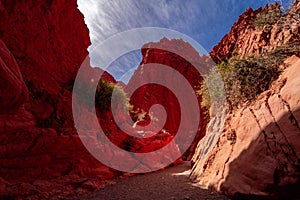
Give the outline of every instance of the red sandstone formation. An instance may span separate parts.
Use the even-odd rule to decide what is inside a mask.
[[[299,189],[300,175],[299,170],[300,142],[300,130],[299,126],[300,114],[300,79],[300,58],[294,55],[285,61],[285,67],[281,65],[282,69],[286,68],[277,80],[272,84],[271,88],[261,94],[249,105],[245,105],[228,114],[218,142],[208,154],[204,155],[202,149],[208,146],[201,139],[193,158],[194,166],[190,177],[203,186],[238,199],[243,198],[263,198],[267,196],[275,198],[296,199],[300,198]],[[286,21],[275,23],[269,30],[256,31],[251,25],[251,21],[261,10],[254,11],[247,9],[233,26],[231,30],[213,50],[210,54],[216,62],[220,62],[235,55],[241,57],[247,55],[260,54],[264,51],[272,51],[278,46],[292,43],[296,49],[295,54],[299,55],[299,33],[300,28],[299,21],[293,24],[288,24],[291,20],[291,13],[287,13]],[[298,0],[290,11],[299,13],[300,3]],[[219,119],[215,118],[208,125],[208,129]],[[263,9],[275,9],[274,5]],[[288,25],[282,27],[282,23]]]
[[[181,106],[178,97],[166,85],[176,85],[180,88],[181,81],[172,74],[165,74],[163,70],[152,70],[153,66],[146,66],[149,64],[158,65],[163,65],[169,67],[175,71],[179,72],[195,91],[199,88],[200,82],[203,80],[201,72],[206,72],[212,64],[211,60],[205,56],[200,57],[198,52],[189,44],[181,40],[174,39],[170,40],[164,37],[160,42],[147,44],[143,46],[142,51],[143,59],[139,67],[135,72],[133,76],[130,80],[126,88],[127,92],[132,89],[130,88],[145,82],[147,83],[156,80],[161,80],[163,85],[153,84],[144,85],[137,90],[130,99],[130,103],[134,106],[134,110],[142,110],[149,114],[149,108],[155,104],[160,104],[165,108],[167,115],[166,123],[163,128],[173,135],[175,136],[181,123],[186,125],[187,129],[183,130],[188,133],[194,124],[198,124],[197,133],[194,142],[184,155],[185,159],[193,154],[197,142],[205,135],[206,119],[203,113],[203,110],[196,110],[201,113],[200,119],[200,123],[195,121],[192,114],[187,118],[181,118],[182,114],[180,108],[184,109],[190,105],[191,105],[191,99],[185,98]],[[201,96],[196,97],[200,106]],[[180,140],[186,140],[183,138],[177,138]],[[185,58],[181,57],[183,54]]]
[[[0,24],[1,48],[0,58],[1,84],[0,138],[1,144],[0,172],[1,178],[0,185],[0,197],[29,197],[44,198],[64,196],[70,193],[82,192],[97,188],[105,184],[104,179],[115,177],[118,173],[102,164],[91,156],[82,144],[73,126],[71,106],[72,85],[79,67],[86,56],[89,43],[88,31],[84,23],[82,14],[77,10],[76,1],[31,1],[27,2],[7,1],[0,1],[0,10],[1,20]],[[64,186],[65,191],[59,193],[58,188]],[[90,68],[88,72],[94,74],[97,70]]]
[[[259,13],[265,12],[268,10],[273,10],[277,8],[279,9],[279,4],[273,5],[267,5],[264,9],[260,8],[254,11],[250,8],[249,8],[239,17],[237,22],[234,23],[229,33],[225,35],[221,41],[214,47],[210,53],[213,60],[218,63],[231,57],[236,55],[241,56],[258,55],[264,52],[268,52],[273,51],[277,47],[288,43],[295,42],[299,45],[300,44],[299,37],[300,30],[298,24],[299,19],[295,18],[291,13],[299,13],[299,9],[296,5],[291,11],[293,12],[287,14],[287,20],[283,21],[279,21],[270,27],[266,26],[261,28],[255,27],[254,20]]]
[[[291,65],[282,73],[278,80],[274,82],[271,89],[263,93],[249,106],[237,110],[232,114],[228,115],[219,140],[217,144],[209,154],[205,156],[201,155],[200,151],[202,143],[199,144],[193,159],[195,163],[192,173],[192,178],[203,186],[211,188],[228,195],[239,197],[239,195],[282,195],[287,198],[299,194],[298,190],[300,178],[299,167],[300,145],[300,130],[299,126],[300,116],[300,90],[300,81],[298,77],[300,76],[300,59],[297,57],[293,57],[285,61]]]
[[[1,96],[0,107],[0,198],[63,198],[71,194],[79,194],[97,189],[107,183],[107,179],[122,175],[122,173],[108,167],[99,162],[86,150],[75,130],[72,113],[72,88],[78,70],[87,53],[87,48],[90,43],[87,29],[83,21],[83,16],[77,9],[76,1],[71,0],[33,1],[0,0],[0,68]],[[299,93],[299,59],[294,57],[289,61],[291,64],[269,90],[260,95],[256,102],[227,116],[226,124],[217,146],[203,159],[199,153],[201,140],[193,160],[195,163],[192,174],[193,178],[205,186],[213,188],[228,195],[247,194],[265,195],[288,192],[295,191],[293,187],[299,187],[299,123],[300,118],[299,107]],[[113,119],[110,111],[98,114],[100,123],[111,141],[120,147],[133,152],[144,153],[159,149],[169,144],[176,132],[181,119],[176,96],[165,88],[156,85],[143,87],[132,96],[131,102],[135,107],[147,111],[155,102],[164,105],[168,115],[165,127],[166,133],[158,134],[146,139],[135,139],[120,131],[114,122],[106,122]],[[244,56],[273,50],[278,46],[299,39],[299,24],[286,28],[277,22],[271,29],[256,30],[250,22],[261,10],[255,11],[248,9],[239,19],[230,32],[211,52],[212,57],[217,63],[234,55]],[[180,40],[170,40],[164,39],[158,43],[152,43],[144,46],[142,50],[143,58],[142,64],[125,89],[139,83],[141,78],[138,74],[143,71],[142,66],[151,63],[166,65],[178,71],[196,90],[202,78],[193,65],[179,56],[160,49],[160,47],[174,48],[185,54],[192,60],[206,67],[206,63],[191,46]],[[86,66],[85,80],[87,84],[93,79],[98,81],[101,70]],[[198,128],[196,142],[205,134],[206,121],[201,114],[200,124],[196,124]],[[104,71],[102,79],[111,82],[115,82],[112,76]],[[85,109],[82,120],[87,123],[91,114],[89,110]],[[149,72],[148,77],[161,76],[158,72]],[[186,155],[190,155],[195,147],[194,143]],[[188,123],[194,124],[193,119],[182,119]],[[159,157],[153,157],[153,162],[160,162]],[[167,77],[166,83],[177,81]],[[149,121],[138,123],[145,126]],[[181,162],[179,158],[174,164]],[[83,106],[79,101],[77,106]]]
[[[85,148],[75,130],[72,113],[72,88],[78,69],[87,55],[87,48],[90,43],[88,32],[81,13],[77,9],[76,1],[16,1],[0,0],[0,71],[1,81],[0,142],[0,198],[62,198],[69,194],[81,193],[96,189],[105,185],[105,180],[121,175],[122,173],[108,167],[96,160]],[[142,143],[131,141],[130,148],[136,152],[144,152],[165,146],[173,137],[168,134],[147,140]],[[93,79],[98,80],[101,70],[86,66],[84,77],[87,83]],[[106,122],[106,127],[113,133],[109,136],[114,140],[121,140],[117,136],[119,132],[115,124]],[[104,72],[101,79],[111,82],[115,82],[112,76]],[[87,121],[90,114],[87,109],[82,119]]]

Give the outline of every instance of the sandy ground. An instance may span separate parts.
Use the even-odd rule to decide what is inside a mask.
[[[123,199],[140,200],[155,200],[159,199],[168,200],[210,200],[227,200],[228,198],[224,196],[214,193],[208,190],[201,189],[191,182],[188,177],[190,167],[189,162],[185,162],[184,164],[169,168],[165,170],[160,171],[148,174],[129,177],[115,180],[116,184],[109,185],[91,194],[82,197],[79,199],[92,200],[97,200],[101,199],[106,200],[119,200]]]

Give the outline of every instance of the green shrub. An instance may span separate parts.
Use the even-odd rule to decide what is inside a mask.
[[[291,42],[280,46],[276,47],[273,52],[269,53],[268,54],[268,58],[269,56],[271,60],[276,63],[280,63],[287,58],[293,55],[295,55],[300,56],[300,39],[298,39],[296,40]]]
[[[262,12],[258,13],[254,20],[252,22],[252,26],[257,29],[260,30],[264,29],[265,28],[269,28],[282,18],[282,13],[279,5],[277,4],[275,4],[273,5],[267,9],[263,10]]]
[[[266,60],[262,58],[249,57],[245,58],[233,57],[225,62],[225,61],[211,69],[210,73],[205,76],[206,83],[202,82],[200,88],[197,92],[197,94],[202,96],[201,106],[208,109],[211,107],[211,102],[218,102],[218,100],[223,98],[224,90],[223,86],[219,84],[221,77],[223,80],[226,93],[226,99],[229,106],[231,110],[248,101],[249,102],[253,100],[261,93],[269,88],[272,82],[278,78],[280,71],[278,65],[268,64]],[[222,75],[220,76],[218,72]]]
[[[122,105],[123,109],[131,109],[131,106],[129,102],[129,97],[128,99],[127,95],[123,89],[115,84],[110,82],[100,80],[97,87],[95,98],[95,106],[101,111],[107,111],[110,109],[111,105],[112,95],[115,95],[114,98],[118,99],[118,103],[119,101]],[[115,106],[117,105],[112,105]]]
[[[282,65],[285,59],[293,55],[300,56],[300,41],[296,40],[296,41],[276,47],[273,51],[264,53],[259,56],[250,56],[242,58],[237,56],[234,56],[222,62],[211,69],[209,74],[205,75],[205,82],[201,82],[197,94],[202,96],[201,107],[209,109],[211,106],[211,102],[218,102],[218,99],[223,98],[222,86],[215,83],[220,83],[220,75],[223,80],[226,93],[226,98],[230,111],[246,102],[250,102],[255,99],[258,95],[267,90],[268,90],[273,81],[277,79],[281,72],[280,65]]]
[[[209,72],[208,74],[204,75],[204,80],[200,83],[199,90],[195,92],[197,95],[202,97],[201,102],[201,107],[208,111],[210,110],[212,103],[213,103],[217,104],[214,106],[221,106],[218,104],[221,104],[223,99],[224,97],[225,99],[225,93],[222,76],[221,76],[217,67],[213,67]]]
[[[123,109],[131,109],[131,106],[129,102],[129,99],[123,88],[120,87],[113,83],[102,80],[99,81],[96,90],[96,94],[95,91],[84,79],[82,79],[76,91],[78,94],[79,92],[78,99],[79,103],[83,105],[87,106],[88,109],[90,109],[94,106],[100,110],[98,111],[104,112],[109,111],[111,107],[111,106],[115,106],[117,105],[111,105],[112,95],[115,95],[115,98],[119,100],[119,101],[122,105]],[[91,102],[87,98],[91,97],[94,95],[95,97],[95,102]]]
[[[269,88],[272,82],[278,78],[280,71],[277,65],[270,64],[265,62],[265,59],[261,58],[250,57],[244,58],[232,57],[228,62],[228,68],[231,68],[232,70],[224,74],[223,75],[226,91],[227,100],[231,108],[234,108],[248,101],[252,101],[261,93]]]

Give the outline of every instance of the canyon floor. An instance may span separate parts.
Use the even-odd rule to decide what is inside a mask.
[[[77,198],[78,199],[93,200],[97,200],[101,199],[110,200],[131,199],[138,200],[155,199],[178,200],[196,200],[200,199],[207,200],[227,200],[228,198],[210,191],[202,189],[191,182],[189,178],[190,162],[184,162],[186,163],[177,166],[168,168],[168,169],[152,173],[124,178],[116,179],[113,184],[107,186],[97,191],[87,195]]]

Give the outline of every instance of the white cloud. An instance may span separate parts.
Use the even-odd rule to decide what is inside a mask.
[[[90,31],[90,36],[93,44],[100,42],[113,34],[133,28],[147,26],[154,26],[170,28],[177,30],[184,29],[188,29],[188,22],[189,18],[195,19],[194,12],[195,8],[193,8],[193,1],[189,1],[185,3],[181,1],[169,1],[165,0],[161,1],[155,1],[151,0],[149,1],[127,0],[102,1],[94,0],[78,0],[79,9],[84,13],[86,22]],[[186,13],[189,16],[185,16]]]

